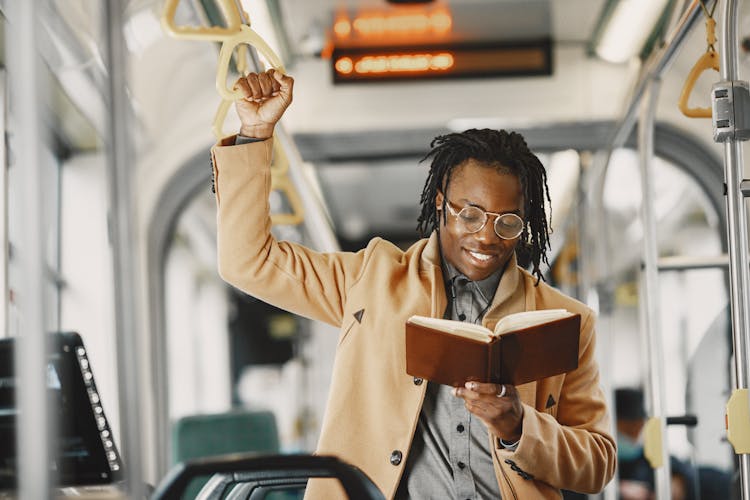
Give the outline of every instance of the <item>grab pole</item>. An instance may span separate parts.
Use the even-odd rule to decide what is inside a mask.
[[[130,498],[139,499],[143,496],[144,457],[143,400],[152,396],[141,391],[141,372],[139,368],[140,346],[141,319],[138,290],[143,288],[140,284],[139,248],[136,227],[135,195],[132,187],[134,182],[135,146],[132,135],[132,110],[128,93],[128,57],[123,30],[126,6],[121,2],[106,1],[103,5],[103,22],[106,27],[105,48],[105,62],[108,70],[107,93],[109,108],[106,142],[110,235],[112,254],[114,289],[114,307],[120,417],[121,450],[125,475],[125,487]]]
[[[654,469],[657,498],[667,500],[671,498],[669,449],[666,431],[665,401],[666,397],[663,344],[660,320],[660,301],[658,267],[658,253],[656,221],[653,199],[654,116],[657,105],[660,79],[651,79],[645,90],[645,98],[642,102],[638,128],[639,136],[638,144],[642,197],[642,219],[644,230],[643,244],[644,262],[642,272],[643,280],[641,289],[643,301],[641,309],[644,319],[648,364],[648,391],[650,416],[644,428],[644,453],[650,465]]]
[[[43,119],[43,98],[50,80],[44,74],[37,35],[42,26],[39,20],[41,2],[37,0],[7,3],[5,45],[13,49],[8,51],[9,107],[12,129],[8,137],[12,148],[18,152],[13,167],[18,176],[18,203],[19,213],[11,219],[25,226],[20,232],[11,265],[19,279],[15,284],[9,327],[11,335],[17,339],[18,350],[14,370],[18,386],[25,389],[16,391],[17,429],[16,443],[0,443],[0,447],[16,446],[18,465],[18,498],[51,499],[57,478],[47,465],[54,457],[52,442],[57,439],[56,421],[51,416],[51,404],[47,397],[47,372],[48,340],[45,332],[50,326],[52,304],[47,289],[45,250],[48,249],[44,214],[49,192],[44,181],[50,167],[42,154],[49,137]]]
[[[748,339],[750,319],[750,258],[748,251],[747,211],[742,186],[744,171],[741,142],[748,139],[750,130],[747,125],[750,106],[747,82],[738,81],[738,1],[726,0],[723,9],[720,70],[722,81],[712,87],[712,106],[714,141],[723,143],[725,163],[729,266],[733,348],[734,352],[734,389],[727,406],[727,437],[738,456],[742,499],[750,499],[750,438],[748,416]]]

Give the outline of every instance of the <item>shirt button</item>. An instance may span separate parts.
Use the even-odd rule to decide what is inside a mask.
[[[463,470],[466,466],[464,462],[459,461],[457,464],[459,468],[459,469]]]
[[[397,466],[401,463],[402,459],[402,452],[398,450],[395,450],[391,453],[390,458],[390,463],[395,466]]]
[[[456,430],[460,433],[464,432],[465,428],[462,424],[458,424],[458,427],[457,425]]]
[[[419,386],[423,383],[423,379],[418,377],[414,377],[413,381],[414,385]]]

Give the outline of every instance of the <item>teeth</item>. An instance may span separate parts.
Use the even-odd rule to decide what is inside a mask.
[[[469,253],[475,258],[479,260],[486,261],[490,259],[491,257],[492,256],[471,251]]]

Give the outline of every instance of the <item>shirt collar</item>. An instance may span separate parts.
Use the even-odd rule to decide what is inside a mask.
[[[473,282],[484,297],[488,304],[491,302],[495,294],[503,274],[504,268],[501,268],[496,271],[486,278]],[[451,286],[455,279],[462,277],[471,283],[472,281],[464,275],[444,258],[442,260],[443,275],[446,287]]]

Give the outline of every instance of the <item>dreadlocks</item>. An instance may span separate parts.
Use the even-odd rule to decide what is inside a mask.
[[[525,222],[516,251],[518,262],[523,266],[532,265],[532,272],[537,278],[537,284],[543,277],[540,268],[541,261],[548,265],[546,252],[549,247],[549,232],[543,199],[550,200],[545,169],[539,160],[530,150],[520,134],[503,130],[471,129],[461,133],[453,133],[436,137],[430,144],[431,151],[421,160],[433,159],[420,199],[421,211],[418,221],[417,229],[423,238],[439,228],[438,214],[435,204],[436,195],[439,191],[444,193],[442,211],[444,223],[447,211],[445,207],[452,175],[458,166],[471,159],[496,168],[499,172],[515,175],[519,180],[523,193]]]

